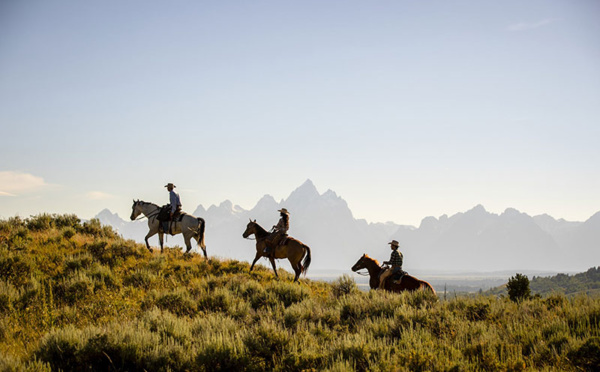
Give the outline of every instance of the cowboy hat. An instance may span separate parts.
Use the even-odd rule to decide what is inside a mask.
[[[172,183],[169,183],[163,187],[171,187],[175,188],[176,186]]]
[[[398,241],[394,240],[392,240],[392,241],[387,244],[389,244],[396,247],[399,247],[399,245]]]
[[[289,213],[286,208],[281,208],[283,209],[278,210],[278,212],[284,213],[289,215]]]

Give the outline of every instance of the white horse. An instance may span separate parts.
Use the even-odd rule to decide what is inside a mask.
[[[204,241],[205,223],[204,218],[198,218],[186,213],[180,221],[173,221],[171,230],[173,235],[181,233],[183,234],[185,242],[187,248],[186,253],[191,250],[191,238],[195,239],[200,247],[203,251],[205,257],[207,257],[206,248]],[[148,223],[149,231],[145,238],[146,245],[148,250],[152,251],[148,242],[148,239],[158,233],[161,250],[163,253],[163,237],[164,233],[161,228],[161,223],[158,219],[158,215],[161,207],[149,202],[139,201],[134,200],[132,208],[131,220],[134,220],[141,214],[148,218]]]

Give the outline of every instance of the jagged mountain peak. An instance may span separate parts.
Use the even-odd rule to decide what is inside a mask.
[[[107,208],[105,208],[98,213],[96,217],[97,218],[101,216],[118,216],[118,214],[114,214]]]
[[[273,196],[269,195],[270,194],[266,194],[257,202],[257,206],[260,205],[265,205],[277,204],[277,203]]]
[[[294,202],[300,200],[305,200],[309,201],[319,197],[318,191],[313,183],[309,178],[304,183],[292,192],[285,202],[285,203]]]

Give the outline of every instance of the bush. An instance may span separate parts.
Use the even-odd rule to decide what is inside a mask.
[[[36,216],[33,216],[27,220],[27,228],[33,231],[47,230],[55,226],[54,219],[50,214],[43,213],[45,214],[40,214]]]
[[[575,350],[568,353],[568,356],[574,363],[576,365],[587,371],[596,371],[600,370],[600,337],[590,337],[585,343]]]
[[[24,285],[28,280],[32,274],[34,265],[31,262],[30,257],[17,254],[11,254],[0,256],[0,278],[7,280],[18,286]]]
[[[125,285],[145,289],[149,289],[156,280],[156,275],[146,269],[136,269],[135,271],[125,276],[123,281]]]
[[[92,219],[89,221],[84,222],[80,228],[80,232],[89,235],[99,238],[119,238],[119,235],[113,230],[111,226],[103,226],[98,219]]]
[[[62,299],[69,304],[74,304],[79,301],[83,300],[93,293],[94,289],[94,281],[83,272],[76,272],[72,277],[63,279],[61,283],[57,285],[55,292],[58,299]]]
[[[268,289],[273,292],[285,307],[288,307],[293,304],[300,302],[309,297],[310,293],[306,288],[302,286],[297,283],[291,282],[275,281]]]
[[[156,301],[156,306],[164,310],[169,311],[179,316],[189,315],[188,316],[197,314],[197,305],[191,298],[188,291],[184,289],[179,289],[174,291],[159,295]]]
[[[512,301],[517,302],[530,298],[531,296],[529,285],[529,280],[527,276],[518,273],[513,277],[508,280],[507,287],[509,297]]]
[[[359,290],[357,285],[354,279],[348,275],[344,274],[332,283],[332,292],[335,297],[339,297],[357,292]]]
[[[0,313],[7,312],[12,309],[14,303],[18,301],[20,297],[20,291],[15,288],[12,284],[0,280]]]

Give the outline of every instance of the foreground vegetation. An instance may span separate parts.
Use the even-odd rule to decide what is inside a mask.
[[[26,220],[18,218],[0,221],[0,370],[16,371],[83,370],[124,371],[208,371],[319,370],[344,371],[433,370],[452,371],[475,370],[600,370],[600,299],[588,296],[568,297],[558,295],[515,302],[494,297],[458,298],[443,302],[429,293],[391,294],[377,291],[361,292],[351,278],[343,277],[331,284],[306,280],[294,285],[291,274],[282,273],[280,281],[274,278],[271,270],[260,266],[250,275],[248,264],[232,260],[204,259],[198,255],[183,255],[179,249],[166,249],[164,254],[150,253],[141,245],[121,238],[110,228],[101,226],[97,220],[81,223],[77,217],[40,215]]]

